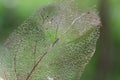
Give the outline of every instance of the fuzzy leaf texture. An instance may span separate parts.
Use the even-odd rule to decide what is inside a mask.
[[[31,16],[11,34],[4,44],[6,46],[3,48],[1,48],[2,52],[0,54],[0,77],[1,77],[5,80],[80,80],[81,75],[83,72],[86,65],[94,54],[96,48],[96,44],[97,40],[99,37],[100,19],[99,18],[94,11],[86,12],[80,12],[79,8],[75,7],[75,5],[68,3],[64,3],[60,2],[62,3],[49,5],[40,9],[37,11]]]

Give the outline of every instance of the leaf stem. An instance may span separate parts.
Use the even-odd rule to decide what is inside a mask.
[[[19,80],[19,79],[16,68],[16,58],[17,54],[14,54],[14,71],[17,78],[17,80]]]
[[[45,51],[47,52],[44,52],[44,53],[35,64],[30,72],[25,80],[29,80],[32,75],[32,74],[40,63],[45,56],[47,53],[48,55],[48,53],[51,49],[51,48],[55,46],[55,43],[56,45],[59,40],[59,38],[58,38],[51,44],[53,45],[49,45],[51,46]]]

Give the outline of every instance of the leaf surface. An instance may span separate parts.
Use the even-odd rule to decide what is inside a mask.
[[[61,3],[57,4],[49,5],[40,9],[37,11],[31,16],[11,34],[4,44],[5,46],[4,50],[0,54],[0,62],[1,66],[0,71],[0,76],[5,79],[14,80],[80,80],[80,77],[83,72],[86,65],[94,54],[96,47],[96,43],[99,36],[100,20],[96,13],[92,11],[90,12],[80,12],[78,8],[73,5],[69,4],[70,5]]]

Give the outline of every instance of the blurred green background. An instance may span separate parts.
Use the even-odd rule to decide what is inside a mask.
[[[101,18],[102,24],[101,31],[101,35],[97,45],[97,49],[95,54],[88,65],[87,66],[84,73],[83,74],[81,80],[120,80],[120,41],[120,0],[81,0],[76,0],[77,3],[81,10],[90,10],[94,9],[95,6],[99,12],[99,14]],[[3,44],[6,39],[9,35],[15,29],[29,16],[36,10],[41,7],[51,3],[55,0],[0,0],[0,44]]]

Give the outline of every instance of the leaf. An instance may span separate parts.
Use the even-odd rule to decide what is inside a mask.
[[[20,26],[11,34],[4,44],[5,46],[4,50],[0,53],[0,63],[2,64],[0,70],[0,76],[5,79],[14,80],[79,80],[81,75],[83,72],[86,65],[89,61],[93,55],[95,51],[96,45],[97,40],[99,36],[100,20],[99,18],[94,11],[86,12],[80,12],[79,9],[72,4],[59,3],[59,4],[48,5],[48,6],[42,8],[37,11],[31,16]]]

